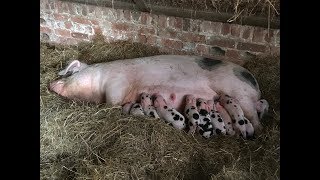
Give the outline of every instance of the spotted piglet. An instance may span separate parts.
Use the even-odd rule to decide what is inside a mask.
[[[226,133],[227,135],[231,135],[231,136],[235,135],[234,127],[233,127],[231,118],[227,111],[226,110],[223,106],[221,106],[220,102],[217,102],[216,104],[216,108],[223,120],[226,128]]]
[[[212,121],[211,123],[210,116],[208,110],[207,104],[205,100],[201,98],[198,98],[196,104],[197,108],[199,112],[200,118],[199,118],[200,120],[198,128],[197,128],[199,133],[204,137],[207,138],[211,137],[211,136],[216,134],[214,131]]]
[[[144,116],[144,113],[142,107],[140,103],[134,103],[131,108],[130,111],[130,115],[137,116]]]
[[[157,94],[155,95],[154,106],[160,118],[163,119],[175,128],[181,130],[185,128],[186,126],[185,120],[184,116],[175,109],[167,104],[165,99],[159,94]]]
[[[239,104],[239,102],[235,99],[226,94],[222,94],[219,99],[219,101],[223,107],[227,110],[231,117],[233,125],[234,126],[236,130],[240,131],[240,132],[243,137],[243,138],[248,139],[253,137],[253,134],[252,129],[248,129],[251,131],[247,131],[246,124],[250,123],[249,122],[248,119],[245,118],[243,111]]]
[[[200,116],[198,111],[196,107],[196,98],[192,95],[186,95],[186,105],[184,110],[184,114],[186,119],[189,124],[189,132],[187,133],[194,133],[196,130],[199,124],[200,120]]]
[[[221,134],[226,135],[226,129],[225,124],[223,120],[223,119],[220,114],[217,110],[215,105],[214,100],[208,100],[207,103],[208,109],[210,116],[211,121],[214,127],[214,132],[215,130],[216,134]]]
[[[150,117],[156,118],[160,118],[155,109],[153,105],[152,104],[151,95],[144,92],[140,94],[140,100],[144,114]]]

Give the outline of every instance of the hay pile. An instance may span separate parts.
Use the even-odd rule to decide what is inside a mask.
[[[100,40],[91,43],[85,43],[78,46],[57,46],[41,43],[40,95],[41,105],[40,115],[41,127],[40,171],[41,179],[278,179],[280,174],[279,117],[272,110],[270,116],[264,121],[266,125],[263,134],[253,141],[249,141],[228,137],[215,137],[207,141],[198,135],[192,136],[176,130],[159,120],[121,115],[121,108],[77,102],[67,101],[48,91],[47,86],[50,81],[56,77],[56,73],[71,59],[80,59],[90,64],[95,62],[160,54],[156,48],[148,47],[137,43],[119,42],[107,44]],[[259,67],[266,68],[266,63],[270,68],[267,74],[266,83],[264,75],[258,78],[261,88],[266,88],[263,92],[264,96],[270,103],[275,112],[279,112],[277,99],[279,92],[278,77],[271,77],[270,74],[278,74],[275,61],[279,60],[277,56],[272,58],[259,59],[255,64],[247,63],[253,72],[260,73]]]

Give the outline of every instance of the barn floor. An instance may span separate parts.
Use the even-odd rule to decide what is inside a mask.
[[[118,42],[109,44],[97,39],[92,43],[84,43],[77,46],[57,46],[41,43],[40,94],[40,131],[41,136],[40,163],[40,173],[41,179],[238,179],[280,179],[280,169],[280,89],[279,64],[280,60],[278,56],[261,57],[244,65],[256,76],[262,91],[262,97],[270,102],[269,115],[261,121],[264,126],[263,133],[253,141],[232,137],[215,137],[209,140],[204,139],[198,135],[193,136],[176,130],[159,120],[155,120],[121,115],[121,108],[87,103],[67,101],[48,91],[47,84],[56,77],[57,72],[67,65],[68,60],[73,59],[86,60],[87,64],[119,59],[132,58],[160,54],[158,49],[134,43]]]

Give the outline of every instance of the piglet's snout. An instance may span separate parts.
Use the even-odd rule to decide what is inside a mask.
[[[55,81],[49,84],[49,90],[50,90],[57,93],[57,94],[61,94],[61,93],[63,89],[64,83],[62,81],[56,80],[58,81]]]

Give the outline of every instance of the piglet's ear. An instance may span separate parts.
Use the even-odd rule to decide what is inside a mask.
[[[75,60],[73,61],[69,64],[67,68],[59,72],[58,75],[62,76],[68,74],[66,73],[70,73],[72,74],[79,71],[84,67],[86,66],[86,64],[79,62],[81,61]]]
[[[160,105],[157,99],[155,100],[154,101],[154,107],[156,108],[160,106]]]

